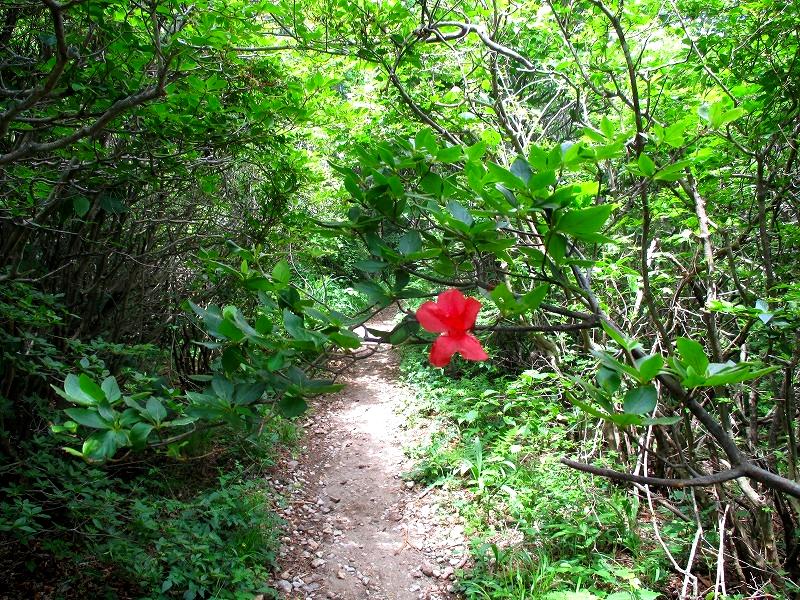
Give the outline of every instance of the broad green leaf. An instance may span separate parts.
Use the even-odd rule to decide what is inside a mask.
[[[85,457],[91,460],[100,461],[104,461],[113,457],[119,447],[125,444],[127,440],[122,432],[118,432],[111,430],[101,431],[93,434],[86,439],[82,448],[82,452]]]
[[[153,421],[158,424],[162,422],[167,417],[167,412],[160,400],[154,397],[149,397],[146,403],[146,411]]]
[[[642,153],[639,157],[637,162],[640,170],[645,175],[649,177],[653,176],[656,171],[656,166],[653,160],[646,154]]]
[[[82,373],[78,378],[78,382],[81,390],[88,396],[92,398],[96,402],[100,402],[106,399],[105,394],[100,386],[88,376]]]
[[[680,355],[682,361],[687,367],[691,367],[698,376],[705,377],[709,362],[702,345],[688,338],[679,337],[676,342],[677,351]]]
[[[152,424],[141,422],[134,424],[128,433],[131,444],[134,449],[141,450],[146,446],[147,439],[154,428]]]
[[[275,284],[267,278],[261,276],[249,277],[244,282],[244,287],[251,291],[271,291],[275,289]]]
[[[378,273],[390,265],[384,261],[368,260],[363,260],[355,263],[355,267],[360,270],[369,273]]]
[[[89,200],[82,196],[78,196],[73,199],[73,209],[75,213],[78,217],[84,217],[89,211],[91,207]]]
[[[651,385],[629,389],[624,396],[623,409],[626,414],[640,415],[649,414],[654,410],[657,403],[657,392],[655,387]]]
[[[64,386],[64,391],[67,399],[77,404],[84,406],[94,406],[97,402],[95,397],[85,392],[81,387],[79,377],[73,374],[68,374],[65,379]]]
[[[94,410],[82,408],[71,408],[64,411],[71,419],[81,425],[92,428],[99,429],[110,429],[112,424],[104,419]]]
[[[664,360],[662,356],[658,354],[646,356],[636,361],[636,368],[639,373],[641,382],[645,383],[649,382],[659,374],[664,364]]]
[[[266,383],[247,383],[243,384],[237,384],[233,398],[234,403],[241,406],[245,406],[253,403],[259,400],[266,390]]]
[[[398,244],[398,249],[400,253],[407,256],[419,251],[422,247],[422,240],[418,231],[413,230],[409,230],[402,235]]]
[[[111,403],[118,401],[121,397],[121,392],[118,386],[116,379],[113,377],[108,377],[101,383],[101,388],[104,393],[107,400]]]
[[[522,181],[527,186],[532,174],[532,172],[529,163],[522,157],[517,157],[511,165],[510,172]]]
[[[308,340],[308,335],[303,323],[303,319],[299,316],[284,308],[283,315],[284,327],[289,335],[293,338],[299,340]]]
[[[226,378],[218,376],[215,376],[212,380],[211,387],[215,394],[220,398],[228,402],[232,402],[234,394],[234,384]]]
[[[619,373],[615,370],[605,366],[600,366],[597,373],[596,377],[598,385],[608,393],[612,394],[618,390],[621,384],[621,379]]]
[[[277,406],[281,414],[285,417],[289,418],[296,417],[302,414],[307,410],[308,406],[306,402],[302,397],[291,395],[286,395],[278,402]]]
[[[502,313],[507,314],[519,313],[520,306],[514,295],[509,289],[506,283],[502,282],[494,287],[489,294],[492,300]]]
[[[288,284],[290,279],[291,273],[290,267],[286,261],[280,260],[274,267],[271,275],[273,280],[279,283],[284,284]]]
[[[527,311],[536,311],[539,307],[549,291],[549,284],[543,284],[536,287],[522,296],[519,301],[520,304],[524,306]]]
[[[228,373],[232,373],[237,370],[244,360],[244,358],[238,348],[232,346],[227,348],[226,348],[221,357],[221,363],[224,370]]]
[[[450,146],[452,147],[441,148],[436,156],[437,161],[447,164],[456,162],[461,159],[462,155],[462,148],[459,146]]]
[[[603,204],[584,209],[572,210],[562,215],[556,225],[556,230],[567,234],[578,239],[583,239],[589,241],[594,241],[598,236],[598,232],[602,229],[612,210],[612,205],[608,204]]]
[[[472,216],[467,209],[455,200],[450,200],[447,205],[447,209],[454,218],[468,226],[472,225],[474,221]]]

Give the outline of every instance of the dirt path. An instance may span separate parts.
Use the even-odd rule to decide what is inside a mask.
[[[305,422],[306,438],[301,456],[277,466],[274,486],[281,488],[290,502],[282,513],[289,523],[283,542],[275,584],[285,598],[321,599],[440,600],[456,598],[452,581],[454,571],[465,565],[467,555],[462,526],[441,490],[424,490],[400,478],[413,464],[404,457],[403,446],[420,437],[421,431],[403,428],[405,421],[397,412],[408,392],[397,384],[397,356],[389,349],[381,347],[370,357],[358,363],[346,379],[347,387],[336,396],[320,399]],[[373,323],[375,327],[389,329],[389,322]]]

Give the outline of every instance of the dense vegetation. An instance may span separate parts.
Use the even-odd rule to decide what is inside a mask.
[[[419,407],[440,416],[441,432],[420,454],[414,478],[462,489],[474,535],[476,567],[460,582],[469,598],[528,598],[579,591],[586,597],[787,596],[800,592],[800,408],[796,399],[800,358],[798,139],[800,135],[800,12],[790,3],[671,0],[475,3],[330,0],[324,2],[9,0],[0,5],[0,300],[0,562],[24,598],[48,585],[55,596],[249,597],[265,588],[277,530],[267,493],[256,481],[279,443],[290,443],[307,396],[338,389],[328,365],[353,357],[360,343],[353,329],[393,302],[407,314],[385,341],[405,347],[406,376],[419,392]],[[492,355],[489,364],[430,369],[416,346],[432,341],[413,317],[420,300],[456,287],[484,302],[476,332]]]

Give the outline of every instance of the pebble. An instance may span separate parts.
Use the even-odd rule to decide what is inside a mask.
[[[292,583],[284,579],[281,579],[276,582],[276,587],[281,591],[285,593],[291,593],[293,589]]]

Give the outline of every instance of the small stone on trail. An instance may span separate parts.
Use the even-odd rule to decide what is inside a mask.
[[[434,572],[434,568],[433,567],[430,563],[426,562],[425,561],[420,568],[421,572],[426,576],[430,577],[432,576]]]
[[[281,592],[288,593],[292,592],[293,588],[292,584],[288,581],[284,579],[276,581],[276,586]]]
[[[338,570],[336,574],[337,578],[340,579],[345,579],[346,575],[346,573],[342,570]]]
[[[413,489],[414,485],[415,485],[414,481],[406,481],[405,485],[407,489]]]

